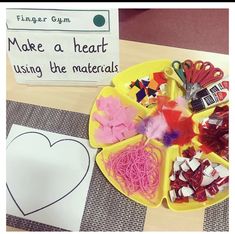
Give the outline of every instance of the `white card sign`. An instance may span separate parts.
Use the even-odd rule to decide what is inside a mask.
[[[118,14],[117,9],[101,10],[84,10],[20,9],[11,8],[7,10],[7,51],[17,83],[32,84],[74,85],[109,85],[113,76],[119,71],[119,43]]]

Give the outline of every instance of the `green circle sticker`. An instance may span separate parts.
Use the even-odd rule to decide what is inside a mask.
[[[101,27],[105,24],[105,20],[104,16],[100,15],[96,15],[93,19],[94,24],[98,27]]]

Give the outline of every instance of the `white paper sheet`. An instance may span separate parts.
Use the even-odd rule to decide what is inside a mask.
[[[81,221],[85,205],[95,159],[96,149],[90,148],[88,140],[35,129],[17,125],[13,125],[7,139],[7,156],[6,161],[7,183],[7,213],[13,215],[73,231],[78,231],[80,226]]]

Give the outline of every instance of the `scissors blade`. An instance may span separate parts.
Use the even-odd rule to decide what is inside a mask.
[[[197,83],[194,83],[192,87],[191,86],[190,99],[195,99],[196,97],[196,93],[203,88]]]
[[[186,95],[185,96],[186,100],[190,100],[191,98],[191,91],[193,84],[192,83],[188,83],[187,81],[186,88]]]
[[[192,84],[194,83],[187,83],[186,95],[185,96],[186,100],[194,99],[196,95],[196,94],[201,88],[201,86],[197,83]]]

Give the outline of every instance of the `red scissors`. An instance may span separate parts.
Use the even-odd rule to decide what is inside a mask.
[[[203,87],[209,86],[208,85],[218,81],[223,78],[224,74],[224,72],[219,68],[215,68],[212,63],[208,62],[204,62],[196,80],[196,82],[200,84]]]
[[[202,88],[203,88],[223,78],[224,74],[222,70],[219,68],[215,68],[212,63],[208,62],[203,62],[199,60],[194,63],[191,60],[187,59],[182,64],[183,70],[184,70],[187,82],[186,99],[188,99],[192,98],[195,93]]]
[[[201,61],[196,61],[194,64],[191,60],[187,59],[182,63],[183,71],[184,69],[187,84],[186,87],[186,98],[187,100],[191,99],[191,98],[196,91],[200,88],[198,83],[196,83],[196,80],[199,74],[201,68],[203,64],[203,62]]]
[[[183,67],[186,77],[188,83],[195,83],[196,81],[196,79],[203,64],[203,62],[201,61],[197,61],[194,63],[190,60],[188,59],[184,61],[182,67],[183,65]]]

